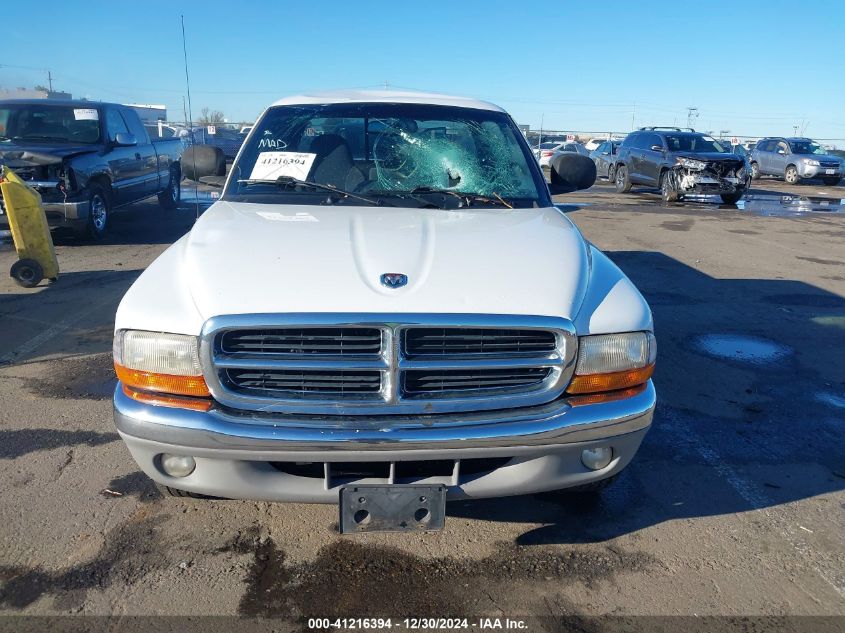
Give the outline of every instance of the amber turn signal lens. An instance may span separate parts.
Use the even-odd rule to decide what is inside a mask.
[[[210,393],[202,376],[186,376],[163,374],[137,370],[127,368],[115,363],[115,369],[118,379],[126,386],[136,389],[178,395],[184,395],[198,397],[209,397]]]
[[[642,384],[635,387],[602,393],[580,395],[576,395],[568,398],[568,402],[573,407],[610,402],[626,399],[641,393],[646,389],[646,384]]]
[[[208,411],[212,406],[212,400],[204,399],[175,396],[137,391],[124,385],[123,390],[124,394],[134,400],[148,404],[200,411]]]
[[[628,388],[645,383],[651,376],[654,370],[653,364],[641,368],[617,372],[599,374],[575,375],[567,388],[567,393],[574,394],[605,392]]]

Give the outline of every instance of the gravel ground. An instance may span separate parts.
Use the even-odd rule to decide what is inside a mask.
[[[712,615],[845,615],[845,363],[841,362],[845,332],[845,213],[839,206],[845,189],[760,181],[754,193],[766,203],[746,210],[697,200],[666,207],[652,191],[619,196],[606,183],[559,199],[563,211],[634,280],[652,304],[660,350],[655,380],[660,400],[653,427],[634,463],[597,499],[553,494],[450,504],[445,532],[431,534],[338,536],[336,507],[164,499],[135,466],[115,432],[111,416],[111,334],[116,304],[137,275],[193,222],[193,208],[166,214],[149,202],[114,217],[113,237],[104,244],[88,245],[58,239],[61,278],[51,286],[26,291],[0,276],[0,476],[5,483],[0,489],[0,608],[4,614],[217,614],[251,616],[341,616]],[[823,196],[825,209],[805,214],[783,194]],[[0,269],[7,269],[15,259],[8,245],[0,250]]]

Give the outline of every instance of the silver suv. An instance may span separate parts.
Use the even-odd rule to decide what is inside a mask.
[[[782,176],[788,184],[798,184],[802,178],[821,178],[826,185],[836,186],[845,174],[845,165],[842,160],[835,156],[827,154],[821,146],[808,138],[793,138],[772,137],[759,140],[751,155],[752,178],[757,179],[764,175]]]

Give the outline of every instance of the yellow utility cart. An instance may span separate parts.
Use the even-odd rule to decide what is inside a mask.
[[[19,285],[29,288],[37,286],[44,278],[54,280],[58,277],[59,269],[54,246],[40,196],[36,191],[29,187],[10,169],[4,166],[0,172],[0,191],[19,260],[10,268],[10,275]]]

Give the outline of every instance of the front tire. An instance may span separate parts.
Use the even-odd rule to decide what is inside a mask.
[[[608,166],[608,173],[607,178],[609,182],[613,182],[615,181],[616,169],[615,165],[612,164]]]
[[[624,165],[619,165],[616,171],[614,182],[615,182],[616,191],[619,193],[626,193],[630,191],[632,187],[632,184],[629,177],[627,167]]]
[[[181,175],[178,169],[174,167],[170,171],[170,177],[168,185],[165,190],[158,194],[158,201],[160,206],[166,210],[173,210],[179,207],[181,196],[181,190],[180,183]]]
[[[798,185],[801,179],[797,169],[794,165],[788,165],[785,171],[784,178],[786,183],[794,185]]]
[[[99,241],[105,238],[108,229],[110,217],[110,198],[107,189],[98,183],[94,183],[89,186],[89,213],[87,223],[80,233],[80,237],[89,239],[95,241]]]
[[[758,162],[751,162],[751,176],[752,180],[758,180],[761,178],[761,174]]]
[[[168,497],[189,498],[203,500],[216,500],[221,498],[179,489],[163,485],[155,482],[156,487],[163,497]]]
[[[742,198],[746,191],[742,190],[733,193],[727,194],[721,194],[720,196],[722,200],[725,204],[735,204]]]
[[[679,193],[675,187],[670,173],[665,171],[661,174],[661,196],[663,201],[669,203],[678,201],[679,197]]]

